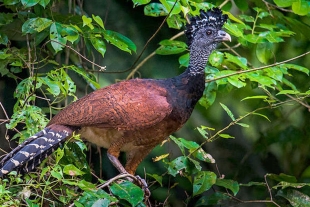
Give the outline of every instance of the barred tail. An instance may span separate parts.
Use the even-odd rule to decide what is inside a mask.
[[[52,125],[45,128],[45,129],[30,137],[8,154],[0,161],[0,177],[5,175],[14,170],[20,172],[28,172],[32,170],[44,160],[48,156],[55,150],[64,143],[67,137],[73,133],[73,130],[68,127],[61,125]]]

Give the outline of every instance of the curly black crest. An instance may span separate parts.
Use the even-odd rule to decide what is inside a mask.
[[[212,27],[218,29],[219,31],[227,20],[228,16],[226,14],[222,14],[222,12],[219,8],[215,8],[207,11],[200,10],[200,14],[201,15],[190,18],[190,24],[187,24],[186,27],[185,33],[187,37],[188,41],[188,46],[190,46],[195,35],[196,31],[204,27]]]

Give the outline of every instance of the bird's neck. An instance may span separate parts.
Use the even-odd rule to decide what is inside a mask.
[[[211,52],[214,48],[207,48],[203,50],[197,50],[191,48],[196,48],[198,47],[191,47],[190,54],[189,67],[181,74],[178,76],[179,84],[186,85],[185,89],[187,93],[192,99],[194,103],[194,104],[202,97],[204,89],[205,89],[205,76],[204,72],[209,56]]]

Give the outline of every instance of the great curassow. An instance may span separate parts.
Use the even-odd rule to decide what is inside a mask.
[[[97,145],[108,149],[107,156],[120,173],[127,173],[134,174],[138,165],[151,150],[171,134],[181,128],[189,118],[198,100],[202,97],[205,86],[205,79],[204,70],[209,56],[219,42],[230,40],[230,35],[220,29],[227,20],[227,15],[223,15],[220,9],[215,8],[206,12],[201,11],[199,16],[190,18],[190,23],[186,27],[185,33],[188,39],[188,45],[190,52],[189,66],[183,73],[176,77],[165,79],[134,79],[123,81],[95,91],[70,104],[51,119],[46,128],[29,138],[0,161],[0,177],[14,170],[22,172],[27,172],[32,170],[65,141],[74,132],[79,133],[82,138]],[[125,167],[119,162],[118,157],[121,151],[126,152],[127,161]]]

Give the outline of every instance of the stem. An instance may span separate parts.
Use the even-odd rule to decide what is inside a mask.
[[[232,74],[224,75],[213,79],[207,80],[206,79],[206,83],[207,83],[218,80],[229,77],[246,73],[262,70],[267,68],[276,66],[292,61],[307,55],[310,54],[310,51],[307,52],[293,58],[280,62],[272,64],[265,66],[260,67],[246,70],[240,71],[236,71],[236,73]]]

